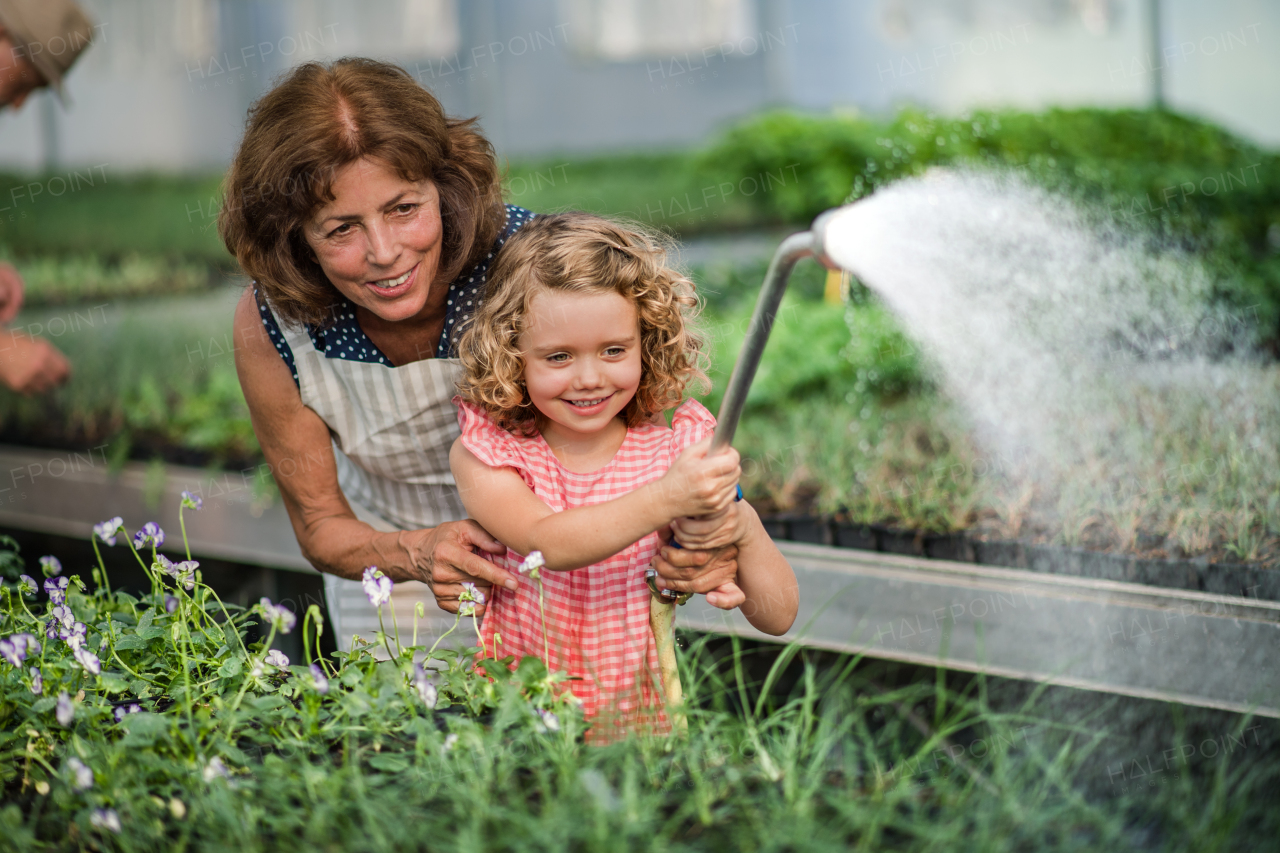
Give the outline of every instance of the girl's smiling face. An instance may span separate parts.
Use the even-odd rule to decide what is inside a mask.
[[[334,199],[319,210],[303,229],[304,237],[331,283],[348,299],[385,321],[393,322],[417,317],[429,308],[429,297],[440,259],[443,235],[438,192],[431,181],[408,182],[383,162],[366,158],[344,166],[336,174],[331,189]]]
[[[542,429],[544,436],[572,441],[596,433],[610,426],[637,392],[641,379],[640,329],[635,307],[617,292],[579,293],[540,289],[531,299],[524,329],[518,342],[525,364],[524,378],[531,402],[549,422]]]

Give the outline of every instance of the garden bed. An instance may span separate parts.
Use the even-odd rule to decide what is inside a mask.
[[[1212,563],[1206,559],[1192,560],[1163,559],[1010,540],[985,538],[964,532],[932,533],[880,525],[857,525],[833,517],[794,515],[763,516],[765,528],[775,540],[798,542],[1042,572],[1270,600],[1280,602],[1280,569],[1258,564]]]
[[[85,626],[82,642],[40,635],[41,649],[26,648],[21,668],[0,660],[0,823],[11,846],[22,850],[106,849],[275,850],[305,846],[384,850],[525,848],[537,850],[872,849],[1202,849],[1217,843],[1252,849],[1280,833],[1274,802],[1280,732],[1273,722],[1135,700],[1099,701],[1073,690],[1035,689],[1000,680],[865,663],[850,657],[709,638],[694,639],[680,655],[690,718],[689,736],[636,735],[593,746],[584,743],[582,720],[535,661],[489,683],[469,667],[470,658],[441,654],[418,670],[405,655],[378,663],[367,650],[314,658],[315,619],[286,620],[271,602],[224,612],[198,576],[192,589],[155,570],[136,594],[107,589],[96,582],[66,584],[66,606]],[[52,603],[4,584],[5,630],[40,629]],[[302,632],[302,659],[267,656],[267,640],[288,631]],[[262,622],[258,641],[248,634],[250,621]],[[1159,766],[1160,786],[1147,784]]]

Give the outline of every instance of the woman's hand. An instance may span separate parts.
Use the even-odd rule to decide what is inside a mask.
[[[730,611],[745,602],[745,595],[736,583],[738,549],[733,544],[713,550],[686,550],[664,544],[651,560],[651,566],[659,573],[656,582],[659,588],[705,595],[709,604]],[[671,534],[665,530],[659,534],[665,544],[669,542]]]
[[[496,540],[473,520],[443,523],[433,529],[412,532],[422,536],[418,541],[408,546],[412,562],[409,576],[400,578],[392,577],[393,581],[404,580],[418,580],[428,584],[440,609],[452,613],[458,612],[463,583],[473,583],[488,602],[492,585],[496,583],[513,592],[519,585],[516,576],[477,554],[475,549],[498,555],[506,553],[506,546]],[[476,614],[483,614],[484,606],[477,603]]]
[[[24,296],[24,283],[17,271],[10,263],[0,263],[0,325],[8,324],[14,320],[22,305]]]
[[[709,436],[682,451],[670,468],[656,484],[672,519],[689,516],[718,515],[734,501],[741,472],[738,452],[730,447],[709,455],[712,437]]]

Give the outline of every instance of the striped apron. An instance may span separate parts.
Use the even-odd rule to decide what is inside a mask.
[[[396,367],[324,356],[302,326],[281,329],[294,356],[302,402],[324,421],[330,430],[340,486],[358,519],[381,531],[415,530],[466,518],[449,465],[449,451],[459,432],[456,409],[451,402],[461,368],[458,359],[426,359]],[[359,582],[324,574],[330,626],[340,649],[350,650],[354,635],[370,641],[379,629],[378,611],[371,606]],[[429,642],[454,624],[454,617],[439,609],[427,584],[412,581],[395,584],[392,593],[392,608],[383,608],[387,633],[409,645],[413,631],[415,605],[422,603],[426,616],[418,621],[418,643]],[[395,628],[391,623],[390,609],[395,611]],[[457,631],[466,643],[467,632]]]

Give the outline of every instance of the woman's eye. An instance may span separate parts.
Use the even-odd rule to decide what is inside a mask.
[[[416,207],[416,205],[412,203],[401,203],[403,204],[397,205],[395,209],[397,213],[406,214],[411,213]]]
[[[332,230],[329,236],[342,236],[349,233],[353,226],[349,223],[345,223]]]

